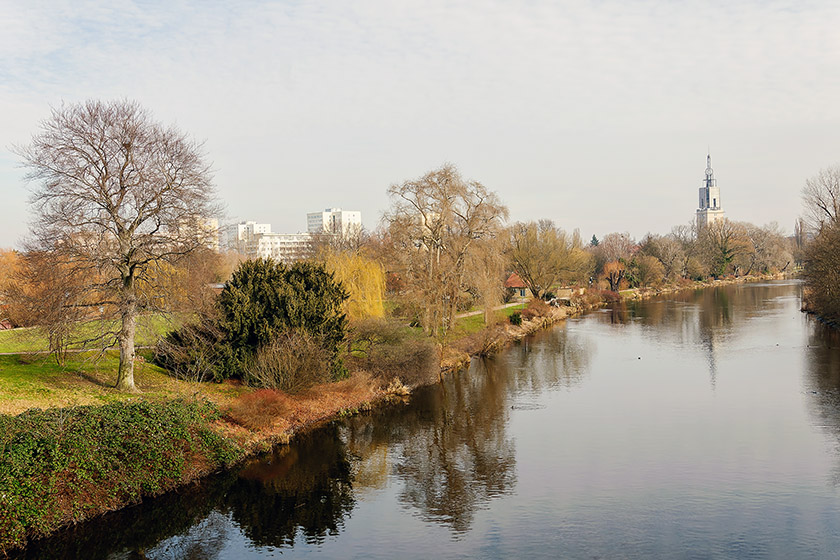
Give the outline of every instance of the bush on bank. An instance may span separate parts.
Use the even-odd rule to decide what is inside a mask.
[[[219,297],[216,313],[202,317],[198,323],[190,324],[170,333],[156,348],[156,363],[177,376],[194,381],[213,380],[219,382],[230,377],[238,378],[257,387],[283,388],[345,378],[347,373],[339,354],[346,336],[348,319],[342,309],[348,295],[344,288],[323,265],[304,261],[288,266],[266,258],[242,262],[225,286]],[[294,354],[306,353],[308,362],[317,362],[323,371],[299,382],[288,377],[294,375],[293,369],[282,372],[281,379],[266,378],[264,365],[274,362],[289,362],[281,354],[284,346]]]
[[[178,401],[160,402],[136,401],[115,403],[104,406],[82,406],[69,408],[33,409],[17,416],[0,415],[0,552],[25,545],[27,539],[45,535],[63,525],[138,501],[144,495],[156,494],[172,488],[185,479],[191,469],[216,467],[232,463],[242,455],[241,447],[211,429],[210,423],[219,417],[219,412],[212,403]]]

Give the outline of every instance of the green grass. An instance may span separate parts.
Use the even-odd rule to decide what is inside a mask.
[[[157,314],[152,314],[138,317],[135,340],[135,346],[154,346],[157,342],[159,337],[183,324],[186,316]],[[35,328],[0,331],[0,353],[8,353],[41,352],[48,350],[48,340],[39,329]],[[95,320],[80,324],[73,333],[74,339],[81,340],[93,338],[102,332],[116,330],[118,325]],[[83,347],[96,348],[98,343],[90,343]]]
[[[70,355],[65,366],[58,365],[53,357],[43,354],[0,355],[0,414],[17,414],[29,408],[45,408],[89,404],[103,404],[137,398],[136,394],[119,392],[114,389],[118,367],[118,351],[108,351],[103,357],[97,352],[87,352]],[[203,383],[199,384],[176,380],[159,367],[150,363],[150,352],[141,352],[143,360],[135,362],[134,375],[136,384],[144,398],[167,399],[189,396],[199,393],[216,402],[225,401],[240,394],[244,388],[228,384]]]
[[[478,332],[486,327],[483,313],[461,318],[456,320],[451,334],[457,338]],[[519,312],[525,308],[525,304],[518,305],[494,311],[496,318],[506,320],[512,313]]]

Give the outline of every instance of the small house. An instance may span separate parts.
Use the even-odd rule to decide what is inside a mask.
[[[518,274],[513,271],[505,282],[504,287],[510,293],[515,296],[526,297],[527,286]]]

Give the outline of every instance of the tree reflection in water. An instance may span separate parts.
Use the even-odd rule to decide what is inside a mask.
[[[568,389],[580,385],[588,371],[592,356],[595,350],[591,339],[570,332],[564,322],[549,330],[540,332],[521,342],[518,348],[511,348],[505,355],[507,369],[512,370],[505,374],[510,390],[540,394],[546,389],[555,387]]]
[[[355,503],[352,490],[350,464],[334,424],[313,434],[304,436],[292,446],[280,448],[269,457],[254,461],[243,469],[238,480],[229,490],[225,505],[244,534],[256,545],[281,547],[294,545],[297,534],[302,534],[307,543],[314,544],[322,542],[326,536],[337,534],[342,526],[344,517],[352,510]]]
[[[513,491],[516,482],[514,442],[506,432],[511,411],[516,405],[517,395],[542,392],[549,387],[569,388],[581,383],[593,350],[561,326],[526,340],[500,357],[474,360],[469,371],[450,376],[443,385],[424,388],[413,394],[409,407],[391,407],[369,415],[346,420],[341,432],[349,453],[353,456],[355,493],[383,486],[390,472],[404,483],[399,499],[407,507],[419,511],[423,519],[448,526],[456,538],[469,530],[476,513],[496,497]]]
[[[822,324],[815,319],[808,318],[810,330],[805,354],[807,371],[805,378],[811,413],[815,418],[815,422],[823,430],[837,440],[837,453],[840,457],[840,331]],[[840,464],[834,471],[834,485],[840,485]]]
[[[405,506],[419,510],[424,519],[449,526],[458,535],[470,529],[475,512],[493,498],[511,491],[515,483],[515,455],[513,442],[507,435],[505,429],[509,413],[506,371],[490,360],[478,360],[466,373],[453,375],[442,385],[425,388],[414,394],[410,407],[386,410],[368,417],[355,417],[346,422],[344,434],[348,449],[355,455],[361,468],[356,472],[356,481],[375,485],[384,483],[386,475],[382,471],[384,449],[389,447],[392,458],[391,471],[404,483],[399,498]]]

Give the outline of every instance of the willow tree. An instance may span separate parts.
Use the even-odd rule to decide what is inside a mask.
[[[85,296],[74,299],[73,305],[97,310],[92,316],[113,322],[113,328],[100,333],[107,344],[120,346],[120,359],[116,385],[119,390],[136,391],[133,372],[136,321],[139,314],[151,303],[143,294],[154,293],[159,298],[158,290],[142,285],[152,283],[153,268],[176,261],[208,243],[208,220],[216,211],[209,167],[203,156],[201,145],[174,127],[164,127],[135,101],[90,101],[53,108],[51,116],[43,122],[29,145],[16,149],[29,171],[27,178],[33,184],[31,199],[34,215],[28,249],[50,255],[52,262],[76,271],[93,271],[96,281],[87,286]]]
[[[347,316],[351,319],[359,319],[384,316],[385,275],[382,266],[379,262],[357,253],[330,251],[324,255],[325,267],[344,288],[349,296],[344,305]]]
[[[486,248],[485,241],[499,235],[508,211],[496,194],[477,181],[464,180],[454,165],[446,164],[418,179],[392,185],[388,190],[392,205],[385,217],[388,229],[387,239],[390,249],[390,272],[396,272],[407,286],[406,290],[419,310],[424,328],[429,334],[445,335],[454,317],[458,300],[471,281],[469,265],[476,253]]]

